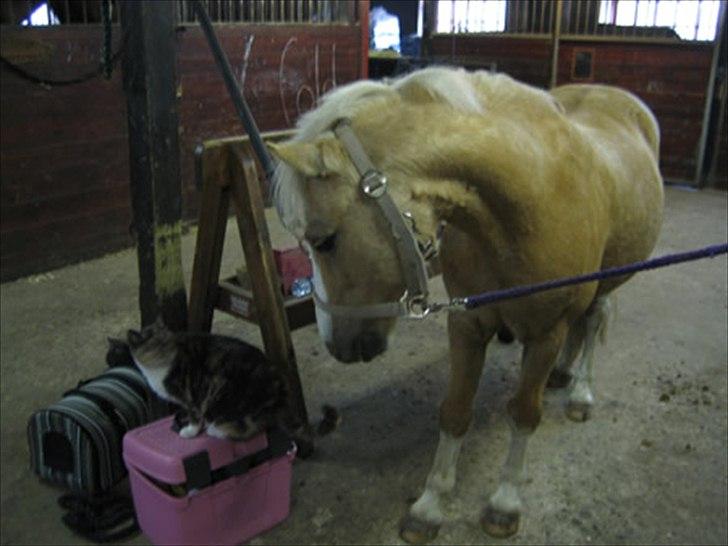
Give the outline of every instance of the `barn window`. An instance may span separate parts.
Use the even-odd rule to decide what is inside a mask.
[[[506,0],[470,0],[465,2],[458,0],[439,0],[437,10],[437,32],[444,33],[455,32],[459,33],[478,32],[501,32],[505,31],[506,13]]]
[[[721,0],[574,0],[563,2],[560,30],[561,35],[575,37],[599,35],[609,37],[668,39],[694,41],[712,41],[715,37]],[[539,36],[552,34],[556,13],[556,2],[541,0],[438,0],[436,14],[436,32],[441,33],[497,33]]]
[[[359,4],[353,1],[331,0],[201,0],[213,23],[233,23],[244,22],[264,24],[293,23],[320,24],[329,24],[352,23],[359,19],[358,9]],[[109,5],[113,23],[119,23],[119,3],[127,0],[108,0],[108,4],[101,0],[0,0],[0,24],[9,24],[27,26],[43,26],[73,24],[94,25],[102,22],[102,10],[104,5]],[[197,25],[197,20],[191,0],[153,0],[154,1],[175,1],[177,23],[181,25]]]
[[[688,40],[701,40],[710,41],[714,39],[717,25],[720,4],[718,0],[601,0],[599,12],[599,23],[624,27],[662,27],[674,30],[681,39]]]
[[[27,18],[22,20],[20,24],[23,26],[42,26],[57,25],[61,23],[55,13],[47,3],[42,3],[33,10]]]

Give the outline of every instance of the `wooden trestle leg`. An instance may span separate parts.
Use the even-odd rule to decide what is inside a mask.
[[[190,328],[199,331],[210,331],[214,309],[218,300],[220,267],[229,205],[232,199],[236,214],[237,222],[254,300],[256,321],[260,328],[266,354],[272,365],[276,366],[284,377],[288,385],[292,418],[297,423],[296,438],[300,456],[305,457],[313,451],[312,436],[278,275],[275,265],[270,237],[264,213],[264,203],[254,162],[238,148],[231,146],[222,146],[206,150],[203,166],[203,187],[192,280],[190,288],[189,319]]]

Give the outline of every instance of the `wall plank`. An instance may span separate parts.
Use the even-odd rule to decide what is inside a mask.
[[[461,65],[473,69],[489,69],[493,62],[497,71],[507,73],[521,82],[547,88],[550,76],[550,42],[546,40],[476,35],[434,35],[430,41],[431,52],[436,62]]]

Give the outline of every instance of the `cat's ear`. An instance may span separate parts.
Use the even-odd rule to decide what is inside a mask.
[[[133,330],[128,330],[127,335],[127,342],[129,346],[133,348],[137,347],[143,343],[143,339],[142,334],[138,332]]]
[[[106,361],[109,367],[124,366],[133,366],[133,360],[131,356],[129,346],[127,342],[120,339],[111,338],[107,338],[109,345],[106,356]]]
[[[156,331],[167,331],[169,330],[166,325],[164,321],[163,317],[160,313],[156,318],[153,324],[153,329]]]

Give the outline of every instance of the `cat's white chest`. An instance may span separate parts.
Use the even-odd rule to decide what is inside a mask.
[[[169,372],[168,368],[148,368],[134,358],[134,361],[138,368],[142,373],[150,388],[160,397],[166,400],[179,403],[179,401],[169,394],[164,386],[164,380]]]

